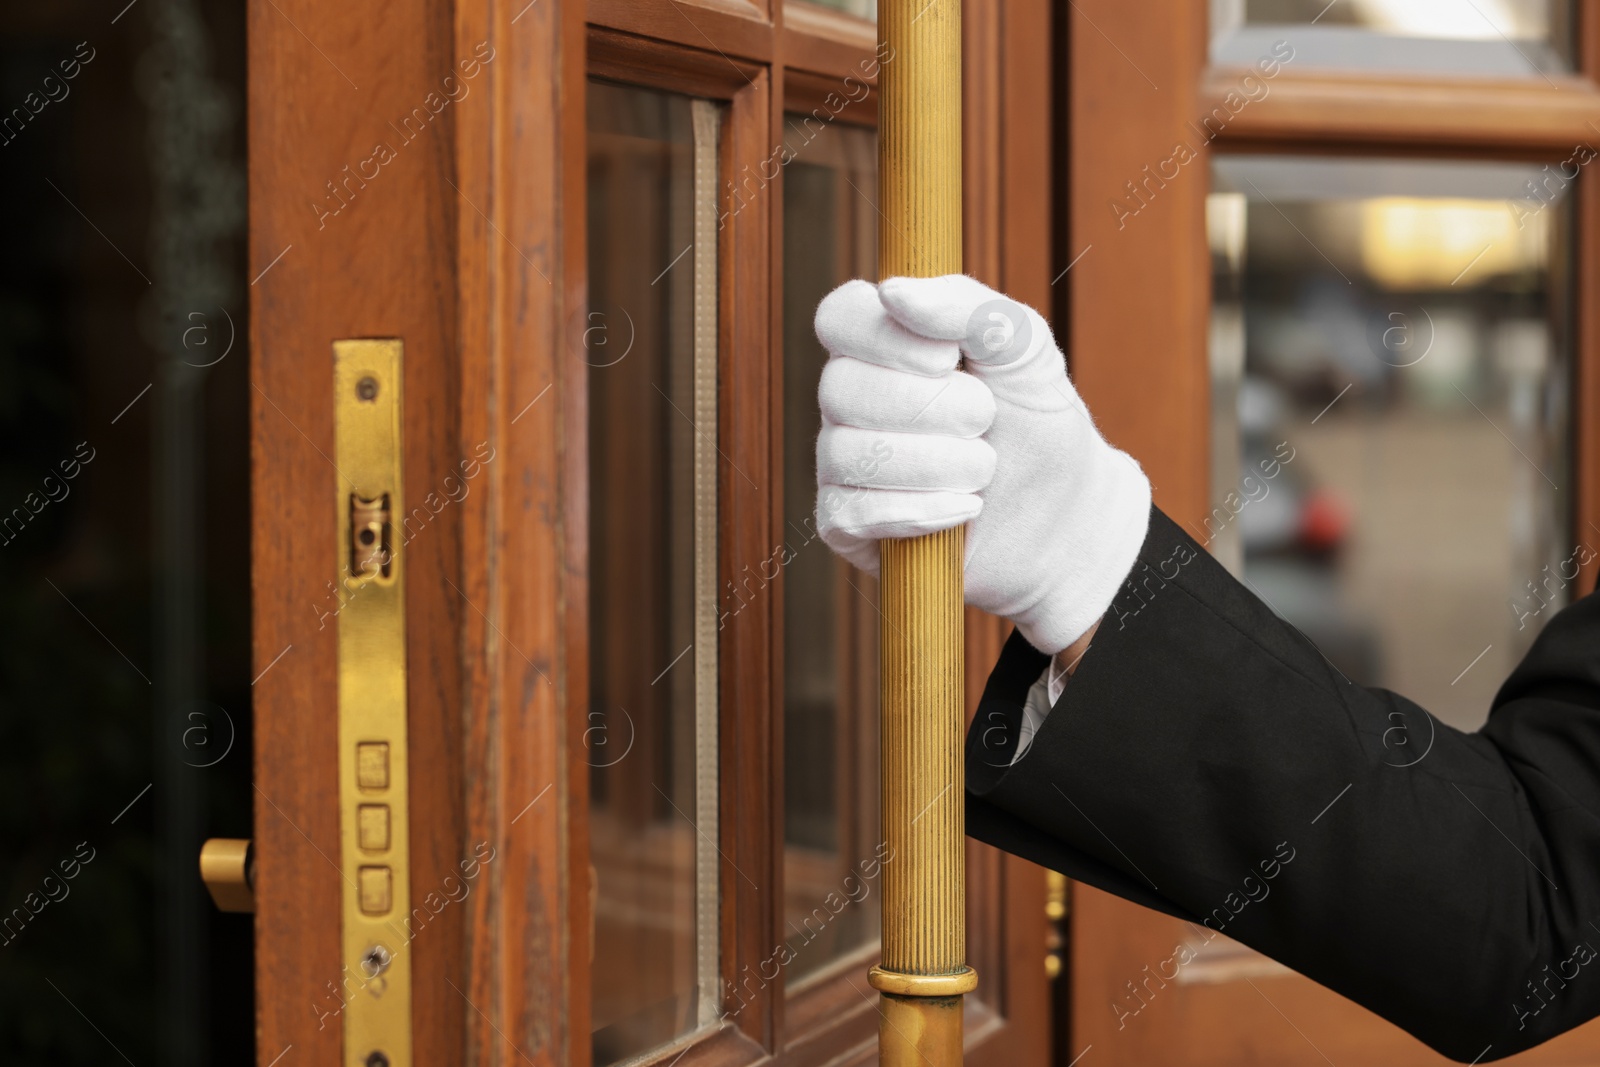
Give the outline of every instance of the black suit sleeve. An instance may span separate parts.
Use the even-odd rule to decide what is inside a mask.
[[[1149,533],[1134,570],[1028,751],[1011,766],[1024,695],[1048,660],[1014,635],[990,679],[966,742],[970,834],[1140,903],[1221,931],[1363,1005],[1455,1060],[1486,1062],[1526,1049],[1600,1014],[1600,601],[1589,595],[1554,616],[1496,697],[1487,726],[1469,735],[1444,725],[1398,694],[1351,684],[1294,628],[1276,616],[1165,515],[1154,509]]]

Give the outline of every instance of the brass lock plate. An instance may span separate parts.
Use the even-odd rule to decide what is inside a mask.
[[[407,703],[403,556],[394,518],[402,513],[402,342],[391,340],[342,340],[334,343],[334,389],[338,591],[339,760],[342,892],[343,1063],[351,1067],[412,1067],[412,973],[409,946],[409,871]]]

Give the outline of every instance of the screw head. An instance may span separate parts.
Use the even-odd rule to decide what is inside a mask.
[[[392,960],[392,954],[382,945],[373,945],[363,956],[361,961],[362,967],[369,977],[375,977],[387,969]]]

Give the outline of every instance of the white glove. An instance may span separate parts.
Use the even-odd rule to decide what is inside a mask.
[[[1132,567],[1147,531],[1152,492],[1137,462],[1103,440],[1067,376],[1064,358],[1042,316],[962,274],[930,279],[892,278],[878,286],[856,279],[825,296],[814,318],[817,336],[830,355],[818,388],[823,425],[817,444],[819,534],[830,547],[865,571],[878,573],[878,539],[912,537],[966,524],[965,601],[1014,622],[1030,645],[1049,655],[1068,647],[1103,615]]]

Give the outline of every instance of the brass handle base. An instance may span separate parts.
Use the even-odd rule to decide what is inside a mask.
[[[975,990],[978,984],[977,972],[969,966],[956,973],[937,975],[912,975],[886,970],[880,966],[874,966],[868,973],[869,984],[882,993],[901,996],[922,997],[945,997],[961,995]]]
[[[904,997],[884,993],[879,999],[879,1067],[961,1067],[963,1059],[963,997]]]

